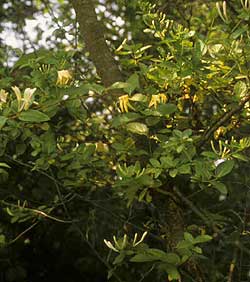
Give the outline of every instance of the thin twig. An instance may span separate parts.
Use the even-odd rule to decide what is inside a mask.
[[[238,106],[226,113],[209,128],[204,134],[201,138],[201,140],[198,146],[198,147],[202,147],[210,138],[217,129],[224,124],[235,114],[241,111],[244,107],[247,102],[250,101],[250,95],[247,95],[247,96],[241,99],[238,105]]]
[[[35,222],[29,227],[21,233],[14,239],[9,242],[8,245],[10,245],[14,243],[25,234],[33,228],[40,222],[38,221]]]

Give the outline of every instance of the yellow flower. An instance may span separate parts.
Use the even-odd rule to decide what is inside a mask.
[[[161,93],[160,94],[154,95],[152,95],[149,105],[149,107],[155,106],[153,107],[156,108],[159,103],[165,103],[167,102],[167,98],[165,94]]]
[[[13,86],[15,87],[12,87],[12,89],[14,92],[16,96],[18,105],[18,111],[21,111],[22,97],[20,90],[17,86]]]
[[[28,109],[33,102],[33,95],[36,90],[36,88],[26,88],[24,92],[23,97],[22,96],[20,89],[16,86],[12,87],[12,89],[14,92],[16,96],[18,105],[18,112],[22,111],[24,108],[24,110],[28,110]]]
[[[8,92],[7,92],[3,89],[1,89],[0,92],[0,103],[6,103],[8,94]]]
[[[30,89],[32,88],[26,88],[23,95],[23,106],[24,110],[27,110],[32,103],[33,101],[33,95],[36,90],[36,88]]]
[[[62,70],[57,72],[58,76],[57,80],[56,85],[67,85],[73,78],[71,74],[68,70]]]
[[[1,89],[0,92],[0,111],[2,108],[3,104],[5,104],[7,100],[8,92],[7,92],[3,89]]]
[[[161,98],[160,99],[161,103],[166,103],[167,102],[167,98],[165,94],[161,93],[157,95]]]
[[[221,127],[218,128],[214,133],[214,137],[216,140],[220,138],[219,137],[223,136],[226,132],[226,128],[221,126]]]
[[[121,112],[128,112],[128,108],[130,108],[134,110],[134,109],[130,103],[129,102],[129,97],[128,95],[124,95],[119,97],[119,101]]]

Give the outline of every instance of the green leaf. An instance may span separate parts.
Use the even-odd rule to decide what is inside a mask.
[[[149,117],[145,119],[146,122],[148,126],[153,126],[160,122],[160,117],[154,117],[156,116],[152,117]]]
[[[117,256],[113,262],[114,265],[119,264],[121,264],[125,258],[126,256],[124,252],[121,253]]]
[[[240,25],[240,27],[235,30],[231,35],[233,39],[236,39],[244,33],[249,30],[249,25],[247,24],[245,25]]]
[[[8,164],[0,162],[0,167],[10,168],[10,166]]]
[[[193,237],[191,233],[185,232],[184,233],[184,238],[185,240],[193,243],[194,238]]]
[[[132,122],[127,124],[127,129],[132,132],[135,133],[139,134],[140,135],[147,135],[148,133],[148,128],[145,124],[137,122]]]
[[[167,104],[159,104],[157,108],[157,111],[161,113],[161,114],[165,116],[165,115],[169,115],[175,112],[177,109],[176,105],[169,103]]]
[[[187,241],[188,240],[183,240],[178,243],[176,248],[179,249],[188,249],[193,246],[193,242]]]
[[[167,264],[162,264],[160,265],[160,269],[164,271],[168,274],[168,281],[171,281],[176,280],[180,281],[179,278],[180,280],[180,275],[176,266],[169,264],[165,263]]]
[[[147,193],[147,189],[143,189],[140,193],[138,197],[138,201],[141,202],[144,198]]]
[[[191,168],[190,164],[185,164],[178,167],[178,172],[181,174],[191,174]]]
[[[128,83],[124,82],[115,82],[115,83],[111,85],[108,89],[123,89],[129,86]]]
[[[199,254],[202,254],[202,249],[200,247],[196,246],[193,248],[193,251]]]
[[[147,254],[138,254],[136,255],[129,260],[132,262],[148,262],[158,260],[158,258],[153,255]]]
[[[129,94],[131,94],[137,87],[138,89],[140,85],[139,84],[139,76],[135,73],[133,74],[128,78],[127,83],[127,87],[124,88],[124,91]]]
[[[161,258],[166,256],[166,253],[163,251],[159,249],[151,248],[149,249],[148,250],[147,248],[146,253],[158,258],[158,259],[162,259]]]
[[[192,61],[195,66],[198,66],[200,62],[202,55],[202,48],[204,48],[204,43],[200,40],[196,42],[192,51]]]
[[[159,249],[158,249],[150,248],[152,249],[148,249],[142,254],[138,254],[133,257],[130,261],[133,262],[142,262],[155,261],[157,260],[165,262],[176,265],[180,263],[180,258],[177,254],[173,253],[166,253],[163,251]]]
[[[168,280],[170,281],[174,280],[178,280],[180,279],[180,275],[177,269],[177,268],[171,266],[171,267],[169,266],[167,270],[168,276]]]
[[[138,93],[134,95],[130,98],[131,101],[142,102],[146,102],[147,101],[147,97],[145,95]]]
[[[180,264],[181,260],[179,256],[177,254],[173,253],[168,253],[166,254],[165,255],[163,259],[162,257],[162,261],[164,261],[170,264],[176,265]]]
[[[215,188],[222,194],[225,195],[227,195],[228,191],[226,185],[224,183],[217,181],[210,181],[210,182],[213,186]]]
[[[0,237],[0,245],[6,244],[5,243],[5,236],[1,234]]]
[[[156,168],[160,167],[161,167],[161,166],[160,162],[156,159],[151,158],[150,160],[149,160],[151,164],[153,167],[158,167]]]
[[[79,150],[80,156],[81,154],[81,159],[85,160],[89,160],[89,159],[94,153],[96,149],[96,146],[94,144],[91,144],[87,145],[82,149]]]
[[[0,129],[2,129],[5,124],[7,120],[7,117],[1,116],[0,117]]]
[[[235,94],[239,97],[242,97],[246,95],[247,91],[247,85],[242,81],[238,81],[234,86],[234,90]]]
[[[169,175],[173,178],[175,178],[178,172],[178,170],[177,169],[173,169],[169,171]]]
[[[43,59],[48,61],[48,57],[51,57],[53,53],[48,50],[42,49],[38,50],[35,50],[37,51],[27,54],[23,54],[18,60],[13,67],[13,69],[20,67],[21,68],[32,65],[32,64],[34,60],[38,61],[42,61]]]
[[[112,124],[113,127],[116,127],[138,119],[141,118],[141,115],[137,113],[129,112],[128,113],[124,113],[120,115],[119,115],[113,119]]]
[[[84,85],[86,87],[90,90],[99,94],[103,94],[102,93],[105,89],[105,87],[99,84],[93,83],[88,83]]]
[[[35,122],[39,123],[40,122],[44,122],[50,120],[50,118],[45,114],[37,110],[27,110],[29,111],[21,112],[21,113],[18,118],[19,118],[19,120],[27,122]]]
[[[143,114],[147,116],[153,116],[160,117],[161,115],[162,114],[158,111],[151,109],[144,109],[146,110],[142,111]]]
[[[180,258],[177,254],[173,253],[167,253],[159,249],[151,248],[146,250],[146,254],[147,254],[155,258],[155,260],[159,260],[165,262],[176,265],[180,263]]]
[[[233,157],[240,160],[245,161],[249,161],[248,157],[242,154],[238,153],[233,153],[232,156]]]
[[[212,237],[208,235],[201,235],[197,236],[194,240],[194,243],[197,244],[198,243],[202,243],[207,242],[212,240]]]
[[[223,162],[218,165],[215,171],[215,174],[217,178],[220,178],[230,173],[232,170],[234,166],[234,161],[232,160],[227,160]]]

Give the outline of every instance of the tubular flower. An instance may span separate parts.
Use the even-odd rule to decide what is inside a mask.
[[[18,105],[18,112],[21,111],[22,101],[22,96],[20,90],[17,86],[13,86],[15,87],[12,87],[12,89],[14,92],[16,96]]]
[[[0,103],[6,103],[8,94],[8,92],[7,92],[3,89],[1,89],[0,92]]]
[[[2,109],[2,105],[6,103],[8,94],[8,92],[7,92],[3,89],[1,89],[0,92],[0,109]]]
[[[129,97],[128,95],[124,95],[119,97],[119,101],[121,112],[128,112],[128,108],[134,109],[130,103],[129,102]]]
[[[138,235],[139,234],[135,233],[132,244],[128,241],[128,238],[126,234],[121,239],[117,240],[116,236],[113,236],[113,239],[114,243],[111,243],[111,242],[104,239],[104,243],[105,243],[107,247],[116,252],[120,252],[120,251],[125,249],[128,246],[136,247],[137,246],[143,242],[148,232],[146,232],[148,231],[144,232],[140,240],[136,240],[138,239]]]
[[[148,232],[146,232],[148,231],[144,232],[140,240],[137,241],[137,237],[138,235],[139,234],[135,233],[134,238],[132,245],[134,247],[135,247],[144,241],[145,238]]]
[[[127,236],[126,233],[123,237],[123,238],[122,242],[118,242],[118,239],[117,241],[116,236],[113,236],[114,244],[114,246],[109,240],[108,242],[105,238],[104,241],[104,242],[108,248],[109,248],[116,252],[120,252],[120,250],[122,250],[126,247],[127,243]]]
[[[109,248],[116,252],[119,252],[119,250],[115,248],[111,242],[106,240],[105,238],[104,241],[104,242],[108,248]]]
[[[152,95],[149,105],[149,107],[155,106],[153,107],[156,108],[159,103],[165,103],[167,102],[167,98],[165,94],[161,93],[160,94],[154,95]]]
[[[36,88],[26,88],[24,92],[23,97],[22,96],[20,89],[16,86],[12,87],[12,89],[14,92],[16,96],[18,105],[18,112],[22,111],[24,108],[24,110],[28,110],[28,109],[33,102],[33,95],[36,90]]]
[[[56,85],[67,85],[73,78],[71,74],[68,70],[62,70],[57,72],[58,75]]]
[[[26,110],[29,108],[33,101],[33,95],[36,90],[36,88],[30,89],[32,88],[26,88],[23,95],[23,109]]]

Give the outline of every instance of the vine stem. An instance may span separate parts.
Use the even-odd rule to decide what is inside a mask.
[[[246,103],[250,101],[250,95],[248,95],[246,96],[240,100],[239,104],[234,108],[220,117],[220,119],[215,122],[204,134],[201,138],[200,143],[199,141],[198,147],[202,147],[210,138],[217,129],[224,124],[235,114],[241,111],[244,107]]]

